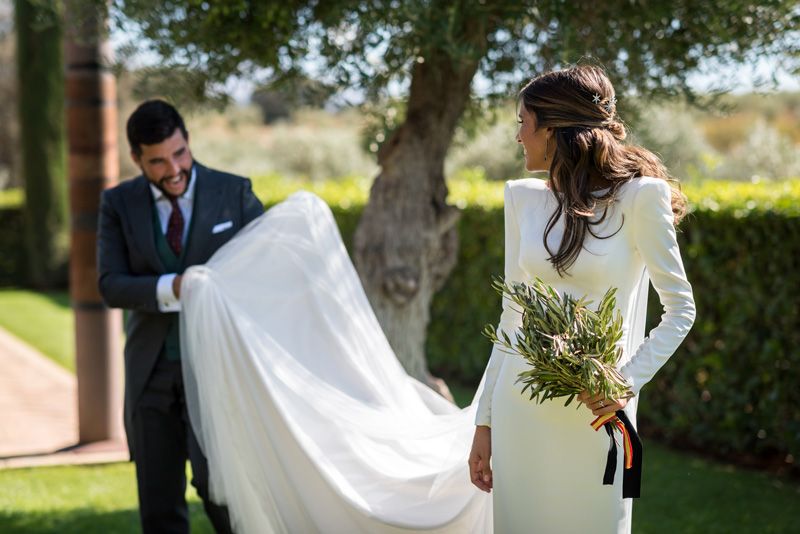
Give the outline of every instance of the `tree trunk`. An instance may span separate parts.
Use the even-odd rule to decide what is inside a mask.
[[[62,6],[59,0],[17,0],[15,5],[17,38],[17,59],[19,82],[19,111],[22,173],[25,186],[25,236],[29,281],[36,288],[50,288],[64,285],[66,281],[66,267],[68,251],[67,216],[65,191],[66,161],[64,121],[64,79],[62,53]]]
[[[444,160],[459,119],[469,101],[471,81],[478,67],[478,59],[455,60],[444,54],[414,64],[406,120],[387,141],[378,154],[381,170],[372,187],[369,200],[354,235],[354,260],[371,303],[393,349],[409,374],[449,397],[446,386],[429,374],[425,354],[425,344],[430,304],[434,293],[440,289],[456,263],[458,242],[456,224],[460,215],[455,207],[446,204],[447,189],[444,177]]]

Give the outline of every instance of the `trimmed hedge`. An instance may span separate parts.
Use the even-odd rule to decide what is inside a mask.
[[[0,287],[20,286],[25,284],[25,253],[23,241],[23,213],[19,205],[0,206]]]
[[[688,276],[695,290],[698,319],[679,351],[644,389],[640,406],[640,424],[645,431],[710,453],[775,462],[794,470],[794,458],[800,455],[800,280],[800,179],[774,184],[748,184],[711,181],[700,187],[685,187],[691,210],[678,235]],[[490,287],[491,275],[502,273],[503,259],[502,183],[485,182],[479,174],[464,173],[450,183],[450,201],[461,208],[459,263],[442,291],[434,299],[427,346],[430,366],[435,374],[466,384],[478,384],[490,351],[490,344],[480,333],[484,325],[499,320],[500,300]],[[332,183],[300,184],[271,176],[254,179],[255,191],[268,207],[302,186],[316,193],[330,203],[348,247],[368,193],[368,182],[354,178]],[[21,263],[5,251],[20,251],[21,221],[9,208],[0,209],[0,285],[22,273]],[[648,315],[648,330],[658,321],[661,311],[657,295],[651,288]]]
[[[774,467],[798,472],[800,449],[800,280],[800,180],[768,192],[752,186],[738,187],[727,185],[717,190],[688,191],[698,202],[679,237],[689,280],[693,284],[697,310],[697,319],[685,343],[645,389],[641,401],[642,421],[645,427],[672,441],[743,460],[766,460]],[[651,325],[661,313],[657,297],[651,287],[648,316]]]

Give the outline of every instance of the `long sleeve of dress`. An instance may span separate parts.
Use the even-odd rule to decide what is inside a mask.
[[[504,274],[506,282],[519,282],[526,281],[526,275],[519,266],[520,240],[521,239],[518,220],[514,205],[510,184],[506,183],[504,194],[505,242]],[[506,355],[498,346],[494,346],[487,367],[484,388],[478,402],[475,425],[491,426],[491,401],[493,392],[501,366]],[[499,334],[502,330],[513,340],[517,329],[521,324],[521,315],[519,311],[513,308],[510,301],[504,298],[502,302],[502,311],[500,321],[497,329]]]
[[[636,247],[644,262],[652,283],[658,294],[664,311],[659,324],[650,332],[628,362],[622,367],[621,372],[631,385],[634,393],[638,394],[643,385],[647,383],[672,355],[690,330],[695,316],[695,307],[691,285],[687,279],[676,237],[671,206],[671,189],[667,181],[642,178],[643,182],[637,191],[633,203],[633,234]]]

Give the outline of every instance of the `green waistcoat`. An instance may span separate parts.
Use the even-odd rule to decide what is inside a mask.
[[[157,252],[165,268],[167,273],[173,273],[182,274],[186,267],[184,263],[189,237],[191,235],[194,218],[194,213],[191,219],[187,236],[186,242],[182,248],[182,252],[180,257],[176,256],[169,244],[164,233],[161,232],[161,225],[155,205],[153,210],[154,218],[154,232]],[[179,361],[181,356],[180,348],[179,327],[179,313],[169,313],[170,317],[170,324],[166,338],[159,357],[163,357],[171,361]]]

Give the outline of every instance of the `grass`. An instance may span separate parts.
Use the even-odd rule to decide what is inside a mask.
[[[643,490],[643,497],[635,502],[633,532],[638,534],[745,533],[795,533],[800,522],[800,485],[767,475],[709,462],[646,442]],[[132,533],[139,532],[135,477],[132,463],[121,463],[103,466],[78,466],[7,470],[0,471],[0,530],[5,534],[28,533]],[[194,489],[190,487],[188,494],[193,532],[212,533]]]
[[[6,534],[29,533],[89,534],[124,533],[140,533],[134,467],[130,462],[100,466],[51,467],[0,471],[0,532]],[[189,502],[192,533],[213,533],[213,529],[205,517],[202,505],[193,487],[189,486],[186,497]]]
[[[800,484],[761,472],[756,472],[700,459],[688,454],[675,452],[645,441],[642,498],[634,504],[633,532],[644,534],[671,533],[694,534],[757,533],[761,534],[796,533],[800,524]]]
[[[67,291],[42,293],[28,290],[2,288],[0,292],[0,326],[34,347],[66,369],[75,371],[74,320]]]

